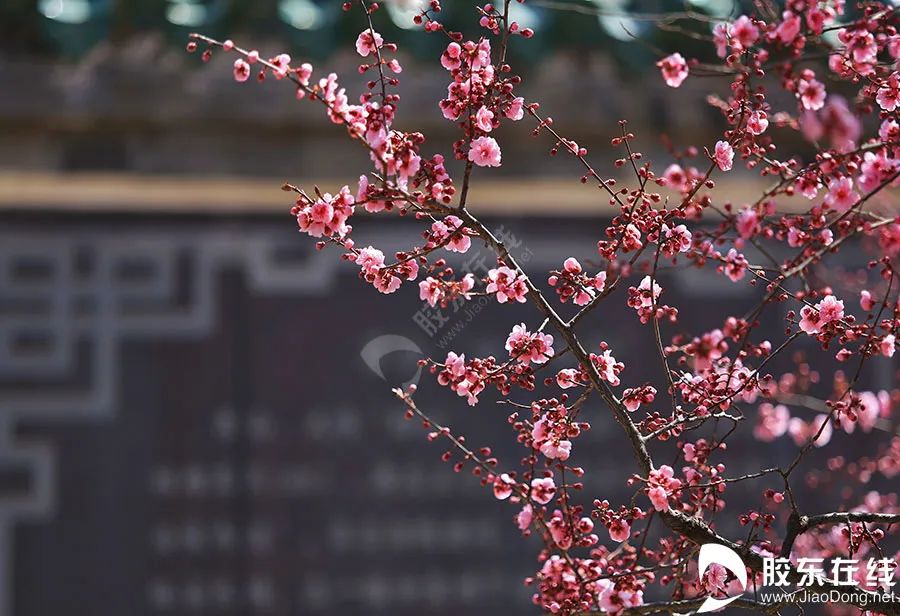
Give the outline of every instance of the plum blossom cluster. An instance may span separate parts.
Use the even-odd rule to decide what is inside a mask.
[[[441,111],[446,119],[460,122],[465,137],[454,144],[456,157],[482,167],[500,167],[503,153],[497,141],[491,134],[500,124],[502,119],[514,121],[521,120],[524,115],[524,99],[514,95],[514,88],[521,80],[517,77],[500,77],[492,60],[491,40],[483,37],[480,41],[450,42],[440,58],[441,64],[451,75],[452,81],[448,87],[448,97],[440,102]]]
[[[757,373],[738,359],[733,360],[727,356],[712,363],[708,369],[692,373],[683,373],[675,385],[684,400],[695,405],[692,409],[694,413],[704,414],[712,412],[717,409],[724,410],[730,407],[735,399],[746,402],[752,402],[756,400],[761,385],[757,377]]]
[[[599,542],[598,536],[592,533],[594,524],[590,517],[583,517],[571,524],[567,515],[557,508],[552,514],[547,524],[548,530],[556,545],[563,549],[569,549],[577,543],[586,548]]]
[[[554,355],[553,344],[553,336],[539,332],[531,333],[527,328],[524,323],[515,326],[507,339],[505,347],[511,358],[527,366],[529,363],[540,364],[546,363]]]
[[[653,470],[648,477],[647,482],[646,492],[649,499],[656,511],[667,511],[670,506],[670,499],[676,498],[682,486],[682,481],[674,477],[674,470],[669,465],[662,465],[659,469]]]
[[[624,363],[616,360],[606,342],[600,342],[601,353],[590,353],[589,358],[594,370],[599,378],[613,386],[619,386],[621,382],[619,376],[625,368]]]
[[[677,319],[678,310],[668,305],[658,304],[659,297],[664,290],[658,281],[648,275],[643,278],[638,286],[629,288],[627,304],[636,311],[642,323],[646,323],[653,319],[657,320],[667,318],[673,322]]]
[[[314,200],[302,193],[290,213],[296,217],[299,230],[315,238],[327,237],[340,241],[347,237],[352,229],[347,223],[355,208],[355,199],[351,194],[348,186],[343,186],[337,195],[333,196],[329,193],[324,193]]]
[[[425,248],[430,249],[438,246],[442,246],[450,252],[463,253],[467,252],[471,244],[470,231],[465,228],[461,219],[453,215],[448,215],[441,221],[437,221],[432,224],[430,232],[426,234],[427,242]]]
[[[419,283],[420,299],[426,302],[432,307],[439,305],[445,307],[452,301],[469,299],[475,286],[475,279],[472,273],[465,274],[459,281],[447,278],[453,274],[452,269],[445,267],[446,263],[440,259],[433,264],[440,271],[436,271],[434,276],[428,276]]]
[[[526,302],[526,295],[528,291],[525,276],[505,265],[492,269],[488,273],[488,283],[484,291],[490,294],[494,294],[499,303],[515,302],[522,303]]]
[[[284,185],[296,198],[291,211],[299,230],[357,267],[361,278],[385,295],[418,283],[418,298],[433,307],[487,298],[497,322],[496,356],[476,357],[468,348],[421,360],[437,382],[483,414],[496,401],[513,409],[507,418],[519,454],[494,456],[491,446],[474,447],[419,406],[416,386],[396,391],[409,419],[420,418],[428,440],[448,444],[442,458],[458,472],[468,469],[486,491],[513,508],[512,524],[539,545],[534,575],[527,579],[535,606],[554,615],[689,612],[706,596],[729,596],[741,591],[721,565],[697,575],[696,545],[725,542],[749,555],[782,557],[793,575],[804,558],[835,559],[897,553],[900,500],[891,481],[900,476],[899,389],[892,365],[900,323],[900,219],[892,193],[900,184],[900,14],[889,4],[868,2],[852,6],[840,0],[791,0],[779,8],[756,2],[753,12],[716,23],[680,23],[668,29],[708,40],[706,53],[693,58],[684,47],[662,55],[656,66],[665,84],[683,95],[703,77],[713,91],[706,99],[720,119],[710,140],[678,147],[665,139],[666,157],[652,164],[637,148],[638,138],[623,119],[610,143],[616,178],[598,170],[585,148],[559,131],[537,102],[527,101],[507,54],[510,38],[536,34],[513,20],[512,1],[475,6],[478,34],[466,36],[444,25],[440,0],[421,2],[413,23],[442,38],[440,54],[431,59],[448,93],[432,110],[459,131],[451,152],[424,154],[425,134],[394,128],[401,102],[399,48],[377,31],[379,4],[363,0],[344,4],[363,24],[354,44],[367,84],[351,94],[340,78],[281,52],[272,56],[193,34],[188,51],[230,54],[236,82],[272,79],[292,84],[296,98],[315,105],[370,156],[355,192],[347,185],[332,193]],[[569,156],[612,213],[581,260],[560,254],[561,268],[530,273],[480,220],[466,196],[478,175],[504,165],[501,125],[514,132],[517,122],[548,143],[550,154]],[[397,252],[355,242],[354,227],[367,224],[364,215],[408,218],[422,227],[418,238]],[[859,578],[860,594],[831,613],[895,614],[897,606],[873,593],[887,586]],[[677,298],[693,281],[728,298],[712,324]],[[477,242],[493,252],[492,263],[478,277],[450,265]],[[584,480],[592,463],[629,453],[604,468],[602,490]],[[754,197],[731,195],[720,179],[764,185]],[[589,430],[616,443],[608,453],[588,444]],[[749,596],[742,601],[762,613],[778,608]],[[750,578],[760,584],[763,572],[751,557]],[[747,452],[778,441],[756,460]],[[744,531],[724,536],[737,523]],[[513,306],[516,318],[501,318]]]
[[[529,391],[534,388],[534,372],[527,362],[510,361],[505,363],[500,363],[492,356],[467,360],[464,354],[457,354],[450,351],[443,364],[432,363],[430,370],[437,375],[437,379],[440,384],[448,387],[460,397],[465,397],[469,405],[473,406],[478,403],[478,396],[490,384],[507,396],[515,384]]]
[[[524,431],[522,441],[524,445],[538,451],[549,460],[559,460],[564,462],[569,459],[572,449],[572,440],[590,428],[589,424],[576,421],[575,417],[578,412],[577,406],[570,409],[565,403],[565,396],[560,400],[554,399],[536,401],[531,405],[532,415],[529,432],[525,423],[522,427]]]
[[[387,294],[395,292],[400,286],[403,280],[413,280],[417,277],[419,268],[416,261],[402,258],[402,253],[398,256],[402,259],[395,265],[391,266],[385,264],[385,257],[382,251],[370,246],[349,254],[350,258],[355,255],[354,262],[360,266],[360,276],[382,293]]]
[[[802,331],[810,335],[825,335],[827,331],[835,332],[844,316],[844,302],[837,299],[832,295],[828,295],[814,306],[806,305],[801,309],[799,326]]]
[[[565,260],[562,271],[551,271],[548,280],[548,284],[555,288],[561,302],[565,303],[570,300],[576,305],[585,306],[604,290],[607,276],[606,272],[599,272],[593,276],[589,276],[583,272],[581,264],[574,257],[570,257]]]
[[[594,508],[591,515],[595,519],[600,521],[607,529],[611,540],[617,543],[627,542],[631,536],[631,528],[633,523],[646,517],[646,513],[638,507],[628,507],[621,505],[618,510],[612,508],[609,501],[596,499],[593,504]]]

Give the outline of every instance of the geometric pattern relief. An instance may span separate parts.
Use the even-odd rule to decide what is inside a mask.
[[[335,251],[317,251],[283,223],[244,224],[221,220],[208,224],[140,223],[139,227],[80,221],[43,229],[33,224],[10,224],[0,231],[0,616],[13,614],[13,530],[20,522],[57,522],[70,500],[61,501],[56,444],[21,433],[29,426],[99,426],[117,416],[125,419],[123,394],[125,344],[161,340],[200,342],[210,352],[207,338],[214,335],[227,293],[226,273],[239,273],[247,294],[256,297],[281,295],[314,300],[299,304],[316,318],[353,320],[375,293],[364,285],[353,285],[359,299],[328,307],[327,297],[337,289],[339,273],[353,276],[358,269],[336,258]],[[474,536],[485,551],[484,572],[469,580],[470,568],[460,569],[454,599],[476,603],[501,588],[516,589],[502,560],[510,549],[499,544],[495,518],[475,518],[466,512],[438,518],[424,510],[443,511],[451,490],[477,488],[451,479],[443,469],[429,465],[402,467],[378,449],[366,453],[366,492],[376,501],[403,507],[411,490],[420,501],[399,520],[374,512],[363,525],[354,517],[334,519],[313,538],[342,563],[357,548],[390,559],[392,548],[418,558]],[[350,389],[304,406],[301,428],[259,448],[271,454],[280,474],[262,473],[260,482],[285,480],[285,491],[299,502],[327,478],[317,464],[318,433],[358,445],[365,429],[390,440],[398,423],[391,419],[380,433],[371,424],[378,415],[366,409],[367,393]],[[405,608],[416,610],[425,596],[437,601],[448,592],[446,584],[433,583],[418,561],[398,555],[393,578],[383,569],[361,571],[351,585],[335,578],[309,576],[300,587],[299,605],[327,613],[331,586],[361,606],[384,607],[380,613],[399,613],[390,601],[406,601]],[[559,267],[561,256],[577,246],[592,253],[595,245],[588,226],[576,220],[553,239],[548,238],[542,220],[494,230],[509,245],[530,256],[526,266],[541,271]],[[328,328],[305,327],[304,333],[317,344],[341,343],[341,362],[346,362],[386,326],[428,339],[415,315],[384,301],[383,323],[374,328],[359,319],[340,341],[327,341]],[[194,521],[165,520],[151,529],[152,548],[163,555],[188,550],[201,540],[230,545],[235,525],[217,518],[201,529]],[[150,579],[149,602],[172,612],[182,607],[230,604],[235,588],[228,580],[206,586],[187,579],[176,602],[169,584]],[[150,472],[151,491],[164,497],[181,484],[227,493],[229,472],[216,466],[208,476],[189,468],[157,466]],[[737,285],[702,288],[690,272],[670,272],[678,279],[669,292],[727,301],[747,290]],[[406,248],[418,238],[415,230],[396,225],[364,229],[386,255]],[[234,408],[205,408],[211,434],[226,442],[235,429]],[[264,404],[247,410],[251,438],[271,438],[273,420]],[[249,522],[249,547],[279,541],[261,520]],[[467,330],[461,347],[478,344],[492,321],[487,316]],[[263,604],[271,601],[272,589],[251,579],[250,595]],[[455,268],[481,252],[475,242],[470,255],[445,255]],[[295,451],[303,437],[314,451],[305,459]],[[354,398],[363,406],[355,411],[339,407]],[[273,360],[293,351],[286,342]],[[311,499],[310,506],[327,506],[327,499]],[[485,249],[482,267],[493,266]],[[392,452],[401,459],[409,453],[399,448]],[[315,371],[321,383],[329,375]],[[452,554],[444,564],[455,568]],[[324,518],[319,510],[308,515]]]
[[[53,422],[103,421],[117,411],[119,377],[117,355],[121,342],[159,337],[204,337],[215,324],[218,273],[225,268],[239,268],[252,289],[261,293],[289,291],[305,295],[327,293],[341,263],[333,256],[310,250],[296,259],[297,239],[289,246],[275,240],[272,233],[209,231],[179,234],[168,229],[153,233],[78,233],[73,240],[64,230],[48,233],[0,232],[0,470],[24,474],[26,489],[0,492],[0,616],[11,614],[12,528],[19,521],[44,520],[55,514],[55,454],[50,444],[16,439],[17,427],[30,421]]]

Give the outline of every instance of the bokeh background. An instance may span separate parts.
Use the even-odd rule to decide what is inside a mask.
[[[366,155],[312,105],[297,102],[284,83],[235,83],[224,53],[205,64],[183,52],[189,31],[230,38],[270,56],[283,51],[340,74],[351,92],[362,91],[352,44],[364,25],[359,12],[343,13],[337,0],[3,0],[0,9],[0,616],[168,614],[312,615],[317,614],[519,614],[532,612],[523,579],[537,569],[535,544],[520,539],[507,504],[499,503],[466,472],[456,476],[389,393],[396,384],[420,380],[422,405],[477,445],[490,444],[509,465],[520,459],[506,420],[509,411],[488,395],[475,410],[416,371],[416,359],[452,349],[474,355],[502,354],[502,337],[518,321],[538,324],[529,308],[501,308],[488,302],[437,312],[419,302],[416,284],[386,298],[358,280],[356,271],[296,232],[283,181],[334,191],[368,169]],[[643,153],[668,164],[664,135],[677,144],[714,142],[722,120],[703,97],[726,82],[691,78],[674,97],[652,65],[664,49],[703,55],[702,44],[666,25],[673,11],[691,10],[722,19],[738,15],[737,3],[726,0],[661,1],[528,1],[515,17],[537,35],[512,49],[511,61],[524,78],[521,93],[556,119],[556,128],[590,148],[600,173],[615,174],[609,139],[627,117]],[[471,203],[533,271],[546,273],[571,255],[590,263],[610,210],[598,190],[581,184],[573,161],[547,154],[552,143],[534,137],[525,121],[499,131],[504,168],[475,173]],[[378,30],[401,45],[403,99],[397,126],[427,133],[423,153],[449,152],[458,133],[437,109],[448,79],[437,63],[443,40],[410,27],[415,1],[386,0],[376,20]],[[668,302],[684,307],[684,328],[698,328],[746,306],[754,292],[687,269],[667,272]],[[595,428],[576,444],[586,477],[585,504],[596,496],[628,499],[622,479],[631,462],[615,428],[598,407]],[[598,315],[586,332],[592,344],[606,339],[628,365],[628,381],[661,378],[645,333],[622,302]],[[416,225],[394,219],[359,217],[356,240],[390,251],[408,247],[419,238]],[[446,23],[474,35],[472,2],[444,1]],[[737,204],[760,184],[736,171],[722,189]],[[476,273],[492,266],[490,253],[477,247],[454,264]],[[759,466],[760,450],[738,440],[735,472]],[[881,362],[871,386],[894,383],[891,362]],[[787,457],[794,447],[787,440],[767,447],[765,458]],[[865,262],[859,247],[849,248],[846,264]],[[767,326],[779,331],[781,314]]]

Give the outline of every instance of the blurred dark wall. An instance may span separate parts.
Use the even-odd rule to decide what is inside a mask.
[[[531,594],[521,581],[536,570],[534,542],[519,539],[508,503],[500,503],[467,472],[457,475],[440,458],[445,446],[427,442],[419,424],[406,421],[389,387],[418,379],[420,405],[477,446],[492,445],[503,466],[515,467],[522,456],[494,394],[486,392],[477,408],[435,385],[432,375],[417,373],[415,362],[422,354],[442,357],[450,349],[478,356],[503,355],[503,334],[519,321],[538,325],[529,306],[507,307],[485,300],[437,313],[421,303],[414,283],[387,298],[356,278],[356,268],[325,252],[316,252],[281,218],[6,215],[0,235],[0,407],[3,411],[0,438],[0,581],[0,614],[87,616],[133,614],[432,614],[522,614]],[[569,254],[590,262],[601,220],[515,219],[491,223],[531,272],[548,271]],[[589,469],[583,499],[587,506],[595,496],[626,503],[631,492],[623,483],[631,460],[613,421],[599,404],[584,409],[594,428],[576,441],[573,462]],[[690,270],[672,270],[662,279],[667,301],[683,307],[682,326],[691,330],[747,306],[754,290]],[[582,325],[589,346],[607,340],[625,364],[628,383],[661,379],[648,330],[640,327],[620,296]],[[407,245],[416,232],[410,224],[361,220],[356,225],[359,242],[373,241],[387,252]],[[757,469],[760,445],[735,439],[730,476]],[[455,265],[476,274],[493,265],[488,253],[475,248]],[[789,458],[794,447],[785,438],[764,448],[767,462]],[[734,493],[730,504],[756,503],[756,492]],[[774,312],[765,326],[776,335],[784,315]]]

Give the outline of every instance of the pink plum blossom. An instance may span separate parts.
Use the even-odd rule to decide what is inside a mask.
[[[515,121],[521,120],[524,116],[524,97],[515,97],[510,104],[504,113],[505,116],[509,119]]]
[[[233,70],[234,79],[239,82],[243,82],[247,81],[250,75],[250,66],[243,58],[239,58],[234,61]]]
[[[547,440],[541,445],[540,450],[543,455],[549,459],[558,459],[562,461],[567,461],[571,453],[572,443],[568,440],[564,439],[559,441]]]
[[[657,511],[665,511],[669,509],[668,495],[665,489],[659,486],[654,486],[648,490],[648,495],[654,507]]]
[[[471,239],[463,230],[463,221],[455,215],[448,215],[443,220],[432,223],[431,230],[434,241],[440,244],[444,244],[444,248],[450,252],[463,253],[467,252],[471,245]]]
[[[758,230],[759,224],[759,217],[756,211],[750,207],[741,211],[738,215],[736,223],[736,227],[738,232],[742,238],[747,239],[751,238]]]
[[[508,474],[504,473],[495,479],[493,485],[493,489],[495,497],[500,500],[504,500],[510,497],[516,484],[516,483]]]
[[[725,58],[728,53],[728,47],[730,40],[730,25],[724,22],[715,25],[713,29],[713,36],[716,52],[719,58]]]
[[[745,277],[749,263],[745,256],[736,250],[735,248],[731,248],[725,258],[725,263],[723,267],[726,276],[733,282],[737,282]]]
[[[475,126],[483,132],[491,132],[493,128],[493,124],[492,121],[495,114],[483,105],[477,112],[476,115]]]
[[[471,145],[468,156],[469,160],[482,167],[499,167],[501,164],[501,152],[497,141],[491,137],[483,136],[474,140]]]
[[[782,15],[782,21],[777,30],[777,35],[780,41],[786,45],[794,41],[799,33],[802,26],[802,22],[799,16],[789,11],[784,11]]]
[[[578,382],[577,378],[578,374],[578,370],[574,369],[561,369],[557,375],[556,380],[559,387],[563,389],[566,389],[577,386]]]
[[[291,69],[290,64],[291,60],[291,56],[285,53],[282,53],[271,59],[270,62],[274,67],[273,72],[274,76],[279,80],[285,78]]]
[[[893,334],[886,334],[881,340],[879,344],[879,349],[882,355],[886,357],[892,357],[894,356],[896,344],[895,337]]]
[[[765,132],[768,127],[769,123],[768,117],[765,111],[757,110],[751,113],[747,121],[747,130],[754,135],[760,135]]]
[[[669,499],[682,487],[682,482],[678,479],[674,478],[674,470],[671,466],[663,465],[658,468],[651,471],[647,482],[648,486],[647,493],[654,507],[658,511],[666,511],[670,508]]]
[[[531,498],[536,502],[540,504],[547,504],[552,500],[556,492],[556,486],[552,477],[545,477],[543,478],[536,478],[531,481]]]
[[[806,305],[801,311],[801,318],[799,324],[801,330],[808,334],[813,335],[821,332],[824,327],[833,322],[840,321],[844,316],[844,303],[832,295],[828,295],[813,307]]]
[[[519,530],[524,531],[530,527],[533,519],[533,509],[531,504],[525,504],[516,517],[516,522]]]
[[[828,444],[832,437],[833,429],[830,421],[828,415],[820,414],[813,421],[806,422],[797,417],[791,418],[788,425],[788,432],[798,447],[803,447],[812,440],[815,446],[821,448]]]
[[[876,101],[883,110],[888,111],[894,111],[900,104],[900,76],[896,72],[891,74],[885,84],[877,90],[876,97]]]
[[[853,180],[848,177],[842,177],[831,180],[828,185],[828,193],[825,198],[825,203],[833,209],[839,212],[844,212],[848,210],[859,201],[859,196],[853,189]]]
[[[631,528],[628,523],[620,519],[618,519],[611,524],[608,529],[610,537],[613,541],[620,543],[630,539]]]
[[[612,355],[610,350],[608,349],[598,356],[594,356],[594,360],[601,378],[614,386],[618,386],[620,383],[617,367],[620,365]]]
[[[826,93],[824,85],[818,81],[811,74],[808,77],[800,79],[797,86],[797,95],[801,102],[802,107],[808,110],[815,111],[820,109],[825,105]]]
[[[871,294],[868,290],[862,290],[860,293],[860,305],[862,309],[866,311],[870,311],[874,309],[875,302]]]
[[[689,72],[687,63],[682,55],[676,52],[660,60],[657,64],[661,71],[666,84],[673,88],[678,88],[687,77]]]
[[[554,355],[553,344],[553,336],[539,332],[533,334],[527,330],[526,325],[522,324],[514,326],[504,346],[512,358],[527,365],[528,363],[543,364]]]
[[[731,170],[733,166],[734,155],[734,151],[732,147],[728,142],[720,140],[715,144],[715,154],[714,158],[716,163],[720,170],[725,171]]]
[[[373,53],[383,45],[383,38],[379,33],[371,31],[370,29],[366,29],[359,34],[356,43],[356,50],[359,55],[365,57]]]
[[[764,403],[759,406],[757,423],[754,429],[754,436],[759,440],[765,442],[771,442],[786,433],[790,419],[790,414],[788,408],[782,404],[774,405],[768,403]]]
[[[740,51],[745,50],[752,46],[759,37],[759,30],[750,18],[745,15],[740,15],[732,25],[731,32],[731,38],[736,50]]]
[[[502,304],[508,301],[515,301],[521,303],[526,302],[527,287],[525,283],[525,278],[506,266],[501,266],[488,272],[489,283],[486,288],[486,292],[496,294],[497,301]]]
[[[679,164],[671,164],[666,169],[663,174],[667,184],[675,190],[681,191],[686,189],[687,183],[687,175],[684,169]]]
[[[708,568],[702,579],[703,588],[711,595],[716,596],[725,591],[728,577],[728,572],[725,567],[717,563],[712,563]]]
[[[685,224],[680,224],[671,229],[667,225],[663,225],[661,230],[665,237],[674,247],[674,252],[686,252],[691,248],[692,235]]]

